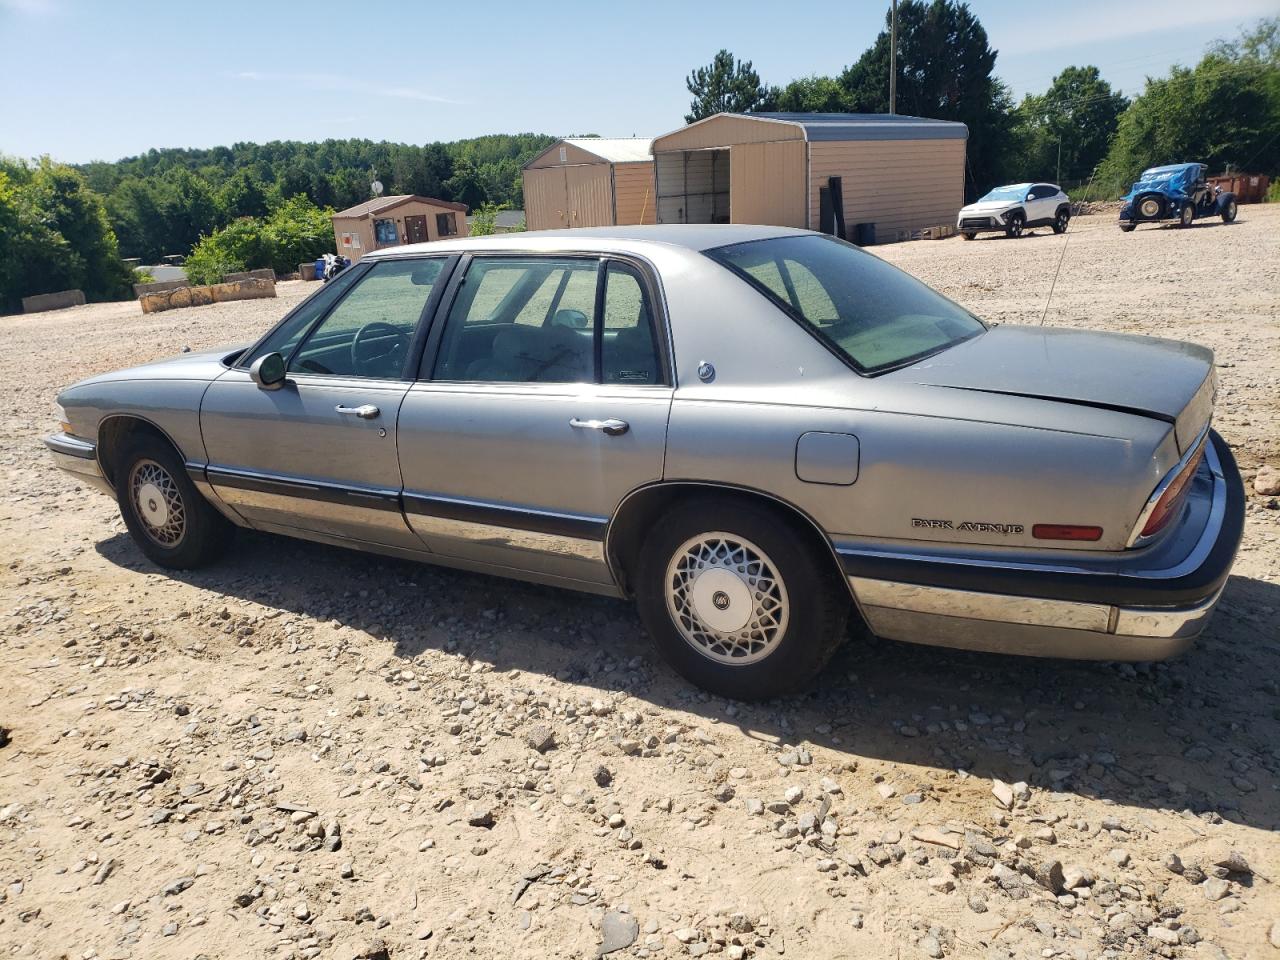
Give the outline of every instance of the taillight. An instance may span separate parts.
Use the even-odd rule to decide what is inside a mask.
[[[1198,451],[1166,485],[1163,492],[1151,510],[1138,538],[1151,537],[1162,530],[1178,512],[1189,492],[1192,480],[1204,455],[1204,443]]]
[[[1082,525],[1052,524],[1035,524],[1032,528],[1032,536],[1036,539],[1092,542],[1101,539],[1103,531],[1102,527]]]

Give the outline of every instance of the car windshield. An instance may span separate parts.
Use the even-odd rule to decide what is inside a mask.
[[[924,358],[986,331],[983,322],[904,272],[846,242],[820,235],[774,237],[711,249],[706,254],[743,277],[861,373],[877,373]]]
[[[995,188],[981,198],[978,202],[1016,200],[1022,200],[1026,192],[1030,188],[1026,185],[1015,185]]]

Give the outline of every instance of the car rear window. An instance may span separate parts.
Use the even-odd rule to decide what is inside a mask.
[[[983,322],[906,273],[845,242],[830,237],[811,235],[770,238],[711,249],[706,253],[754,286],[857,370],[870,375],[917,361],[986,331]]]

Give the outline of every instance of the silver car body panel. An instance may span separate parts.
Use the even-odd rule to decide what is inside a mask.
[[[649,271],[671,363],[670,386],[458,383],[291,375],[287,388],[263,391],[220,350],[90,378],[60,396],[78,440],[49,438],[56,463],[109,491],[91,446],[110,417],[146,419],[173,442],[200,487],[242,526],[616,596],[622,579],[609,549],[621,508],[634,492],[674,483],[756,492],[802,515],[826,538],[872,628],[894,638],[1026,653],[1124,658],[1172,652],[1203,626],[1220,589],[1163,602],[1113,602],[1021,587],[982,589],[999,575],[1059,578],[1082,584],[1170,583],[1208,558],[1196,550],[1230,538],[1219,459],[1211,448],[1176,523],[1149,542],[1126,549],[1142,509],[1208,425],[1216,384],[1208,350],[1149,338],[1000,326],[923,361],[873,377],[860,376],[747,283],[703,254],[708,247],[806,232],[749,226],[673,226],[561,231],[445,241],[370,254],[365,260],[460,253],[567,254],[622,257]],[[1046,541],[1032,533],[1040,523],[1096,525],[1104,531],[1094,542]],[[920,566],[958,571],[947,583],[897,575]],[[336,406],[377,405],[373,420],[341,415]],[[580,426],[614,420],[627,424],[620,434]]]

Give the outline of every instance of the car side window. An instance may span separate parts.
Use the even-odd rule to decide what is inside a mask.
[[[344,295],[361,271],[354,268],[347,268],[301,305],[296,312],[267,336],[257,347],[240,358],[238,366],[248,368],[256,359],[276,351],[287,359],[316,320],[330,309],[334,303]]]
[[[319,325],[314,328],[288,361],[288,370],[297,373],[393,379],[401,377],[413,336],[433,287],[444,266],[444,259],[382,260],[364,274],[348,294]]]
[[[660,360],[654,339],[653,313],[646,288],[638,271],[628,264],[612,262],[607,266],[601,337],[602,382],[609,384],[655,385],[663,382]]]
[[[597,259],[532,257],[528,258],[477,258],[472,262],[446,319],[432,376],[436,380],[472,382],[594,382],[593,320],[599,263]]]

